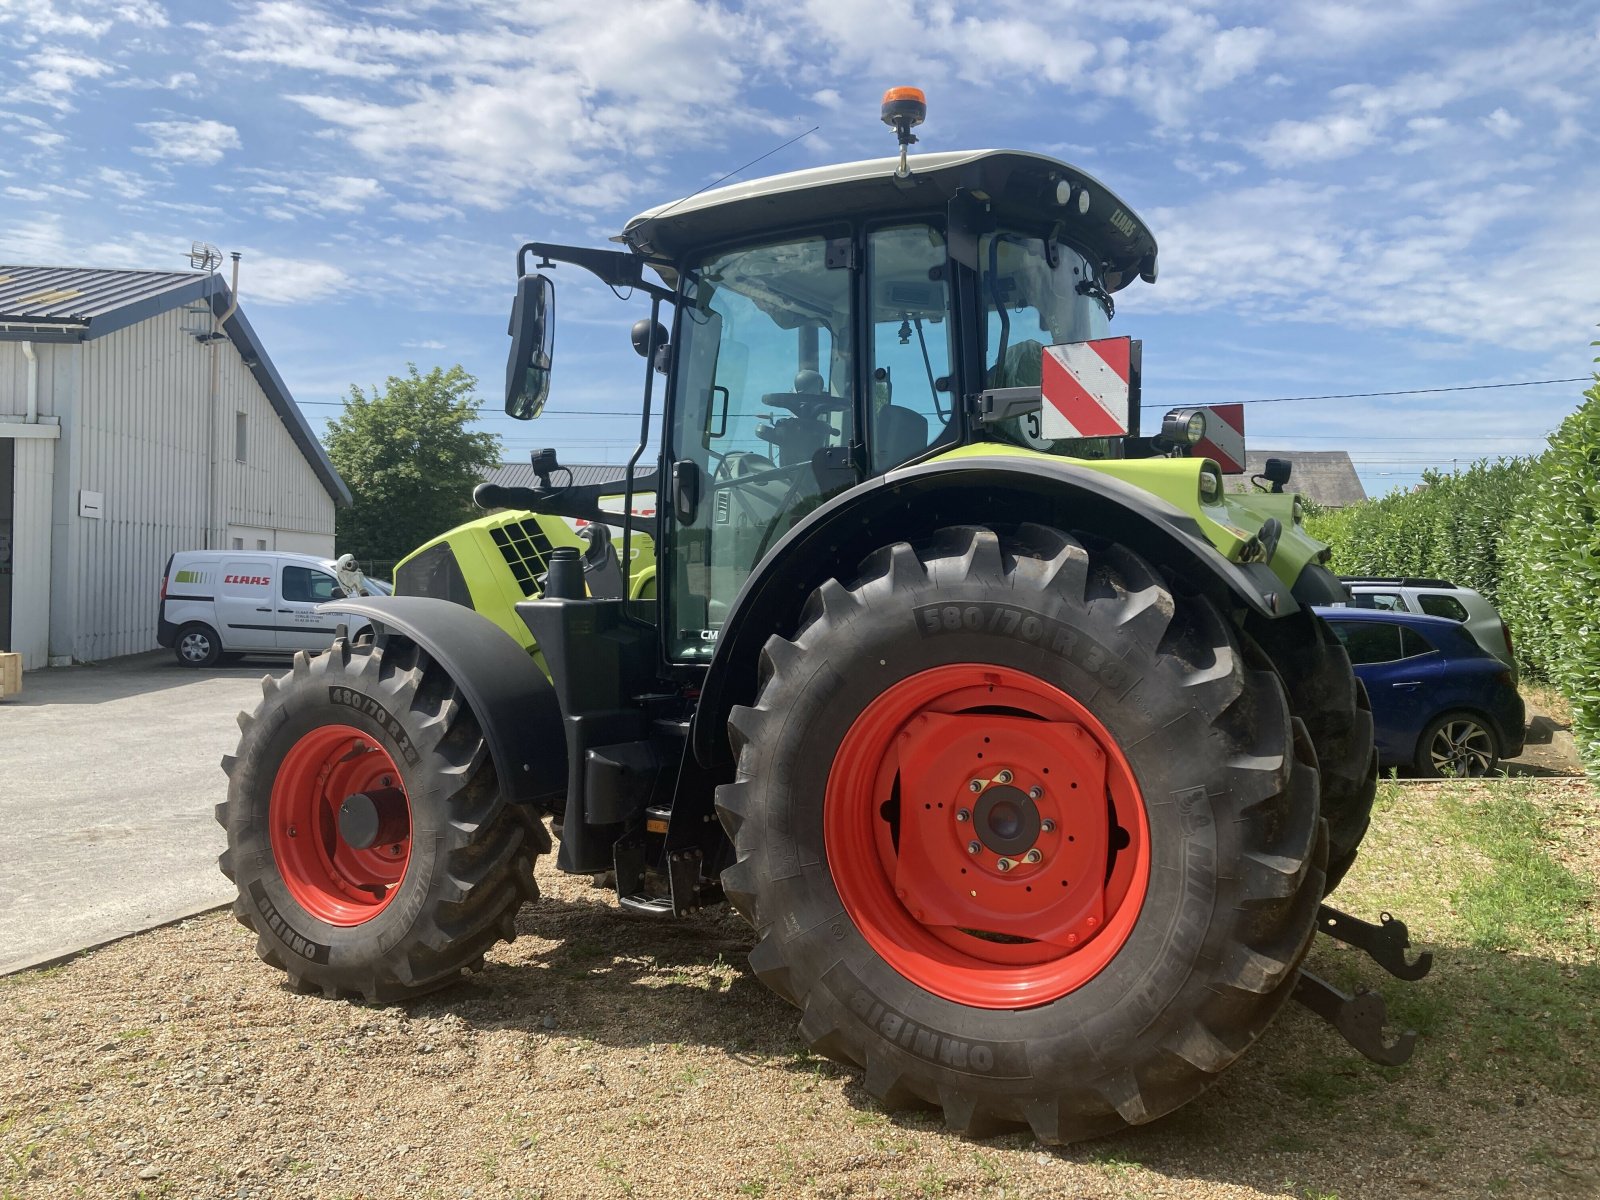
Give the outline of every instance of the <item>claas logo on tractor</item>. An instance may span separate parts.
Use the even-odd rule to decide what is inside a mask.
[[[375,633],[298,662],[246,717],[229,769],[224,865],[266,962],[306,989],[393,1003],[449,986],[517,931],[517,910],[538,897],[534,863],[604,881],[629,913],[669,920],[727,901],[754,924],[754,973],[807,1015],[798,1036],[863,1073],[883,1105],[934,1104],[954,1130],[977,1136],[1018,1125],[1055,1144],[1145,1122],[1199,1095],[1298,997],[1376,1061],[1403,1062],[1412,1041],[1387,1035],[1378,996],[1349,997],[1302,966],[1318,932],[1359,946],[1402,978],[1424,973],[1400,921],[1361,922],[1324,901],[1355,860],[1374,797],[1372,718],[1343,648],[1312,608],[1344,597],[1278,468],[1259,491],[1226,494],[1221,472],[1242,469],[1242,420],[1227,407],[1173,409],[1155,430],[1140,427],[1141,341],[1112,329],[1115,293],[1157,279],[1156,237],[1107,185],[1070,163],[1027,151],[911,151],[929,110],[919,89],[890,88],[880,108],[897,153],[671,197],[627,222],[607,249],[533,242],[519,250],[504,404],[513,418],[536,418],[557,382],[555,279],[584,271],[630,299],[616,336],[640,354],[639,443],[624,470],[565,467],[556,448],[534,452],[524,475],[478,486],[482,516],[421,546],[395,569],[396,596],[336,600],[328,618],[362,617]]]

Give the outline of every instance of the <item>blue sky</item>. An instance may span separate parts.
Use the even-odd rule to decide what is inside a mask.
[[[1145,400],[1166,405],[1590,376],[1600,314],[1599,12],[1594,4],[1446,0],[1019,2],[760,0],[728,5],[675,0],[475,0],[451,4],[159,3],[154,0],[0,0],[0,262],[183,269],[192,239],[244,252],[240,297],[290,388],[318,429],[349,388],[418,366],[463,364],[482,380],[486,425],[504,436],[508,459],[554,443],[568,461],[624,461],[632,444],[641,373],[627,330],[642,310],[562,271],[554,389],[546,416],[531,426],[497,415],[516,247],[528,238],[602,245],[635,211],[690,192],[814,125],[821,128],[739,178],[892,152],[894,138],[876,119],[883,88],[910,82],[929,93],[923,149],[1010,146],[1054,154],[1093,172],[1139,210],[1161,243],[1161,281],[1121,292],[1113,331],[1144,338]],[[1537,450],[1582,392],[1583,384],[1251,406],[1247,428],[1252,445],[1350,451],[1371,494],[1414,483],[1424,467]]]

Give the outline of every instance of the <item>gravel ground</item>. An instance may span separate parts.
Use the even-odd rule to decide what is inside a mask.
[[[1595,1098],[1547,1091],[1534,1067],[1507,1061],[1492,1075],[1460,1071],[1448,1031],[1425,1042],[1412,1066],[1387,1072],[1354,1057],[1329,1029],[1292,1004],[1253,1052],[1200,1101],[1147,1128],[1063,1150],[1044,1151],[1022,1133],[978,1143],[947,1135],[929,1113],[883,1114],[862,1091],[855,1074],[809,1055],[794,1034],[795,1014],[755,982],[743,964],[751,938],[737,918],[718,913],[675,924],[619,913],[583,880],[561,876],[541,868],[545,899],[521,912],[519,941],[496,950],[485,973],[422,1003],[385,1009],[292,994],[255,958],[250,936],[223,914],[200,917],[117,944],[62,967],[0,979],[0,1197],[252,1197],[975,1196],[1360,1198],[1600,1195],[1600,1119]],[[1319,946],[1319,969],[1381,981],[1351,951]],[[1476,965],[1445,962],[1418,990],[1459,987]],[[1572,967],[1576,987],[1593,987],[1593,965]],[[1575,785],[1562,780],[1562,802],[1574,802]]]

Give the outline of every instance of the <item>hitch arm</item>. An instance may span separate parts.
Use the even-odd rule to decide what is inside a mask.
[[[1405,923],[1385,912],[1380,915],[1380,925],[1374,925],[1322,904],[1318,910],[1318,930],[1332,938],[1363,950],[1375,961],[1393,976],[1408,981],[1420,980],[1430,972],[1433,960],[1432,951],[1421,951],[1414,961],[1408,961],[1406,952],[1411,946],[1408,929]]]
[[[1414,1050],[1417,1033],[1409,1030],[1399,1034],[1392,1043],[1385,1041],[1386,1005],[1380,993],[1358,989],[1354,995],[1344,993],[1323,979],[1301,969],[1293,997],[1333,1026],[1348,1043],[1371,1061],[1387,1066],[1399,1066],[1408,1061]]]

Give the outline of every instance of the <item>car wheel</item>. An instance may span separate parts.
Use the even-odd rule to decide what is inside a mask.
[[[208,626],[200,623],[192,623],[180,628],[174,643],[174,652],[178,662],[184,666],[194,668],[210,666],[218,662],[222,655],[220,640],[215,631]]]
[[[1432,778],[1466,777],[1479,778],[1494,774],[1499,762],[1498,740],[1493,730],[1481,719],[1471,714],[1458,712],[1442,715],[1427,727],[1419,741],[1414,765],[1419,775]]]

